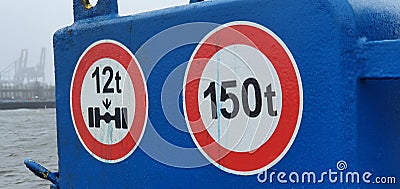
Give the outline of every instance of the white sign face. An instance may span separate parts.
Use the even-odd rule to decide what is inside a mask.
[[[205,36],[193,53],[186,70],[183,95],[184,109],[187,124],[193,140],[205,157],[218,168],[230,173],[242,175],[249,175],[256,174],[269,168],[281,160],[293,143],[300,125],[302,112],[302,87],[300,75],[295,61],[289,50],[281,39],[270,30],[258,24],[250,22],[231,22],[218,27]]]
[[[124,46],[116,41],[108,40],[103,40],[93,44],[83,53],[76,66],[71,87],[71,112],[76,132],[81,142],[87,151],[97,159],[106,163],[113,163],[122,161],[131,155],[136,148],[144,132],[147,119],[147,109],[148,105],[146,85],[142,71],[134,55]]]
[[[219,51],[210,59],[205,68],[201,77],[198,98],[201,117],[209,133],[221,146],[232,151],[241,152],[246,152],[255,150],[265,143],[275,130],[278,123],[282,106],[282,95],[281,88],[278,76],[269,59],[258,50],[246,45],[236,44],[224,48]],[[220,99],[225,97],[228,99],[222,102]],[[227,111],[216,111],[221,109],[225,109]],[[224,87],[226,92],[222,92]],[[216,112],[216,116],[212,113]]]
[[[105,58],[97,61],[90,67],[85,77],[82,85],[81,100],[81,111],[88,116],[83,116],[84,118],[85,124],[89,126],[89,130],[93,137],[101,143],[106,144],[115,144],[121,141],[128,133],[132,125],[133,120],[133,116],[135,113],[135,93],[132,82],[129,78],[129,75],[123,66],[113,59]]]

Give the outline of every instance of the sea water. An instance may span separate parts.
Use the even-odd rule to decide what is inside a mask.
[[[4,189],[25,188],[49,188],[50,182],[39,178],[27,169],[23,163],[24,159],[28,157],[38,162],[53,172],[57,172],[57,162],[58,164],[56,137],[56,132],[55,109],[37,109],[33,110],[22,109],[18,110],[0,110],[0,188]]]

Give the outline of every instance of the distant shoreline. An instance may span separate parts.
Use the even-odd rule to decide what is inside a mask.
[[[41,100],[23,101],[15,101],[9,100],[11,101],[0,101],[0,110],[4,110],[21,109],[41,109],[52,108],[56,108],[56,104],[55,101],[49,100]]]

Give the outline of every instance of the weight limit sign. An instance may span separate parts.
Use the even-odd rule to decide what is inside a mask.
[[[302,87],[300,75],[295,61],[285,43],[270,30],[260,25],[249,22],[233,22],[221,26],[210,32],[200,43],[195,50],[191,58],[186,71],[183,95],[184,110],[188,127],[194,142],[206,158],[220,169],[233,174],[246,175],[256,174],[271,167],[282,159],[294,141],[300,125],[302,113]]]
[[[108,163],[114,163],[122,161],[131,155],[136,148],[144,133],[147,117],[148,102],[147,99],[147,91],[142,71],[134,55],[123,45],[118,42],[110,40],[102,40],[93,44],[81,55],[74,72],[71,88],[71,112],[74,124],[75,130],[81,142],[87,151],[98,160]]]

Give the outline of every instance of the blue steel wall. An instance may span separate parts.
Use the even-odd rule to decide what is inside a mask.
[[[358,113],[357,109],[364,109],[363,105],[358,105],[357,101],[363,102],[364,96],[359,100],[357,93],[366,91],[375,86],[376,82],[359,83],[363,65],[359,59],[360,39],[364,34],[359,30],[352,6],[345,0],[329,0],[325,1],[307,0],[229,1],[213,1],[200,3],[125,17],[119,17],[112,11],[103,16],[86,19],[79,17],[73,25],[60,30],[54,36],[56,80],[58,146],[60,179],[60,188],[133,188],[140,187],[185,188],[192,187],[211,188],[267,188],[310,187],[309,184],[284,185],[276,183],[259,183],[256,176],[238,176],[224,172],[212,165],[194,169],[173,168],[158,162],[149,157],[139,148],[127,159],[117,164],[106,164],[96,160],[84,149],[75,132],[70,112],[70,88],[73,71],[82,52],[91,44],[101,39],[112,39],[122,42],[134,53],[152,36],[170,27],[191,22],[209,22],[221,24],[233,21],[251,21],[262,25],[270,29],[284,41],[292,53],[297,63],[303,84],[304,108],[302,122],[296,139],[290,150],[280,162],[270,170],[304,171],[311,170],[319,173],[335,168],[338,160],[346,160],[350,167],[355,170],[368,167],[374,158],[367,158],[362,162],[358,162],[359,157],[368,154],[366,148],[362,147],[367,141],[359,137],[369,137],[358,128],[358,122],[373,128],[368,119],[359,119],[358,114],[370,116],[372,112]],[[161,90],[168,74],[181,64],[188,61],[197,44],[191,44],[175,49],[159,60],[153,70],[148,66],[155,64],[151,60],[152,52],[137,54],[137,58],[143,69],[147,82],[149,101],[149,118],[158,133],[169,142],[186,147],[196,147],[188,133],[183,133],[173,128],[164,116],[161,106]],[[203,28],[201,33],[182,33],[171,37],[171,41],[177,40],[181,37],[192,37],[198,40],[214,28]],[[142,142],[152,140],[146,130]],[[392,166],[393,159],[386,158],[389,162],[384,166]],[[176,80],[176,85],[182,86],[183,72],[181,80]],[[327,183],[323,186],[327,188],[337,186]],[[399,119],[395,120],[387,124],[399,123]],[[361,187],[355,184],[347,187]],[[390,91],[390,83],[386,89]],[[398,150],[394,152],[398,158]],[[393,132],[399,130],[393,127]],[[168,156],[175,156],[173,152]]]

